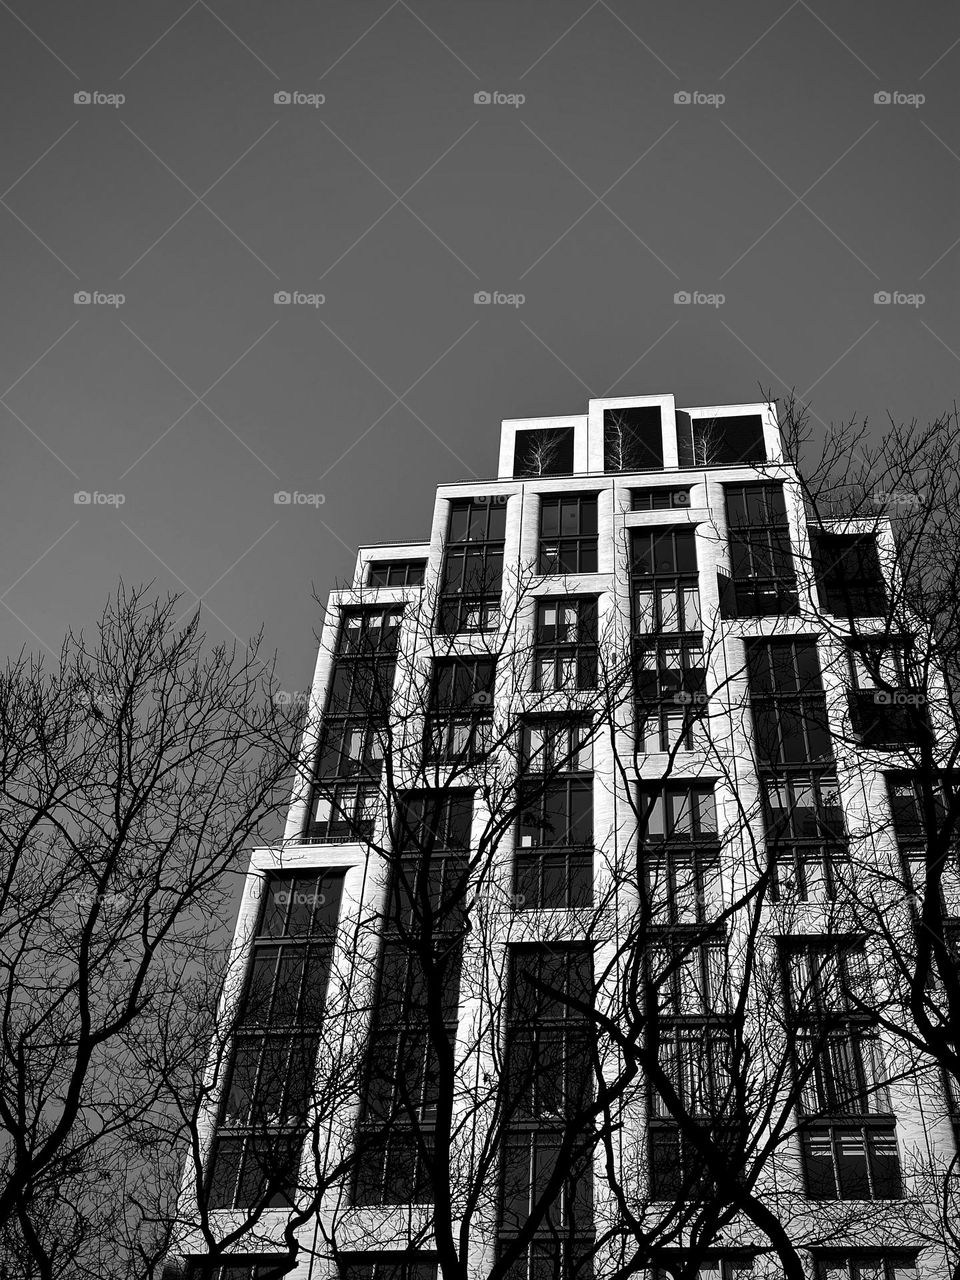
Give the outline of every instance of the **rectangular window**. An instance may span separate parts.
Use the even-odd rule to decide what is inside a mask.
[[[652,511],[689,508],[691,504],[691,486],[672,486],[660,486],[631,490],[631,510],[636,511]]]
[[[425,573],[426,560],[414,560],[372,562],[369,566],[368,575],[368,586],[398,587],[422,585]]]
[[[722,416],[691,419],[689,415],[677,413],[678,452],[679,465],[700,467],[742,464],[767,460],[763,432],[763,420],[760,414]]]
[[[658,1005],[661,1016],[667,1019],[721,1017],[729,1013],[729,966],[725,939],[720,934],[700,941],[700,933],[688,937],[682,930],[662,932],[648,949],[647,959],[649,988]]]
[[[318,781],[314,788],[303,839],[308,842],[339,843],[367,842],[372,839],[380,795],[379,784],[367,782]]]
[[[756,1275],[752,1259],[747,1255],[714,1256],[701,1263],[692,1280],[751,1280]],[[686,1280],[690,1277],[689,1262],[678,1256],[675,1269],[668,1263],[654,1271],[655,1280],[672,1280],[676,1276],[682,1276]]]
[[[501,1239],[511,1236],[527,1223],[541,1197],[548,1196],[545,1212],[536,1229],[539,1238],[573,1240],[592,1237],[592,1153],[582,1150],[591,1122],[579,1118],[592,1097],[594,1064],[589,1047],[590,1021],[585,1009],[593,1005],[593,970],[591,949],[583,946],[511,948],[508,973],[506,1134],[503,1148],[500,1216]],[[568,1147],[559,1166],[564,1141],[583,1124],[583,1135],[574,1152]]]
[[[619,473],[663,468],[661,411],[659,405],[647,405],[603,410],[604,471]]]
[[[549,575],[598,572],[597,509],[597,495],[580,495],[562,494],[541,496],[539,563],[539,573]]]
[[[369,1253],[352,1253],[342,1254],[339,1266],[339,1280],[437,1280],[437,1259],[432,1255],[414,1251],[402,1253],[387,1252]]]
[[[590,726],[557,718],[542,718],[526,722],[521,731],[522,802],[514,870],[514,903],[517,908],[570,908],[591,905],[593,892],[592,747]]]
[[[492,738],[495,659],[462,657],[437,660],[434,665],[431,705],[427,723],[427,758],[432,761],[461,765],[481,760],[490,749]]]
[[[187,1263],[187,1280],[278,1280],[295,1269],[296,1264],[285,1254],[274,1257],[262,1253],[251,1256],[230,1254],[227,1259],[192,1259]]]
[[[917,688],[912,687],[904,646],[896,643],[859,642],[849,648],[850,706],[853,731],[867,748],[895,748],[907,745],[919,745],[929,733],[930,727],[926,709],[926,695]]]
[[[640,837],[644,844],[669,841],[682,843],[717,840],[717,821],[713,784],[679,782],[665,785],[640,785],[639,792]]]
[[[593,597],[568,597],[537,602],[535,665],[535,688],[541,691],[557,691],[595,688],[597,678],[598,640],[597,600]]]
[[[518,478],[541,476],[572,475],[574,466],[575,427],[544,429],[521,429],[515,433],[514,476]]]
[[[439,626],[442,634],[495,630],[499,626],[504,544],[506,523],[506,506],[503,500],[489,498],[486,502],[476,498],[452,501],[440,583]]]
[[[659,1054],[660,1064],[675,1090],[682,1105],[691,1115],[715,1119],[724,1114],[730,1114],[735,1105],[733,1076],[731,1069],[731,1035],[729,1029],[720,1025],[705,1023],[681,1023],[662,1025],[659,1034]],[[662,1097],[654,1090],[651,1098],[652,1115],[660,1119],[669,1119],[671,1114]]]
[[[784,944],[788,979],[788,993],[791,1011],[796,1018],[819,1025],[824,1017],[862,1014],[870,1008],[869,972],[864,944],[858,938],[845,941],[803,938],[786,940]]]
[[[758,759],[761,767],[832,762],[833,752],[827,720],[826,704],[815,640],[750,640],[746,642],[751,703]]]
[[[786,898],[807,902],[834,900],[843,884],[848,882],[850,862],[836,776],[830,773],[792,771],[787,775],[762,779],[767,850],[775,865],[771,888],[774,901]]]
[[[851,1253],[824,1253],[818,1258],[816,1266],[816,1280],[917,1280],[917,1270],[913,1254],[883,1253],[858,1251]]]
[[[654,925],[659,927],[702,924],[706,920],[709,905],[717,906],[719,890],[719,858],[717,849],[695,847],[686,849],[665,843],[659,850],[654,845],[645,851],[646,884]]]
[[[878,1114],[888,1114],[891,1109],[889,1089],[885,1076],[883,1052],[878,1040],[854,1025],[825,1032],[821,1030],[798,1034],[796,1052],[798,1068],[810,1072],[803,1090],[800,1107],[804,1114],[812,1117]]]
[[[338,870],[269,876],[249,970],[233,1037],[210,1173],[209,1202],[211,1209],[286,1205],[297,1180],[306,1119],[311,1100],[325,994],[345,872]]]
[[[467,854],[472,813],[472,793],[462,790],[438,794],[419,792],[409,794],[398,816],[394,860],[383,913],[383,937],[372,1021],[373,1029],[364,1082],[353,1198],[355,1204],[425,1203],[431,1199],[430,1165],[440,1079],[438,1047],[430,1016],[438,1011],[450,1042],[455,1037],[458,1018],[463,910],[468,880]]]
[[[894,1124],[809,1126],[801,1132],[808,1198],[816,1200],[848,1200],[899,1199],[902,1194],[901,1172]]]
[[[721,615],[727,617],[753,617],[796,613],[798,608],[797,585],[783,487],[781,483],[749,483],[725,486],[725,496],[731,571],[728,585],[721,580]]]
[[[638,736],[647,752],[690,750],[706,743],[707,700],[703,662],[702,638],[698,636],[636,643],[635,648],[635,684]]]
[[[652,529],[631,529],[631,581],[633,601],[633,624],[635,634],[699,632],[702,628],[699,598],[695,534],[692,529],[680,528]]]
[[[814,564],[821,607],[826,612],[839,617],[883,616],[887,609],[887,595],[880,564],[875,535],[818,533],[812,540]]]

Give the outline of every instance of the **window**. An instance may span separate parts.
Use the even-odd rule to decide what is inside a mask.
[[[573,473],[575,430],[572,426],[566,428],[518,430],[515,435],[514,477],[569,475]]]
[[[767,460],[763,432],[763,420],[760,414],[737,415],[691,419],[689,414],[677,411],[678,460],[681,467],[733,465]]]
[[[696,551],[694,530],[685,528],[650,529],[631,529],[631,576],[633,599],[633,625],[636,634],[692,632],[701,630]]]
[[[597,617],[597,598],[568,597],[561,599],[539,601],[537,607],[535,670],[535,687],[542,691],[589,689],[596,687],[598,654]]]
[[[716,899],[719,888],[719,869],[718,850],[709,848],[684,848],[665,843],[658,852],[655,846],[645,852],[646,884],[654,926],[676,926],[702,924],[706,919],[708,902]]]
[[[549,1196],[536,1227],[538,1237],[563,1242],[576,1253],[592,1241],[592,1158],[589,1121],[584,1118],[582,1136],[577,1122],[593,1093],[593,1057],[589,1050],[589,1019],[579,1005],[593,1006],[592,954],[583,946],[552,947],[540,946],[511,948],[508,973],[507,1054],[508,1110],[503,1148],[500,1217],[501,1248],[538,1211],[537,1202],[542,1196]],[[579,1139],[572,1151],[569,1145],[570,1125]]]
[[[557,1280],[560,1276],[567,1280],[593,1280],[593,1263],[595,1248],[593,1238],[580,1241],[573,1239],[533,1239],[518,1260],[512,1263],[505,1273],[505,1280]],[[503,1237],[500,1242],[499,1253],[502,1258],[511,1244],[508,1238]]]
[[[337,870],[270,876],[253,945],[252,960],[233,1037],[210,1174],[209,1201],[211,1208],[226,1208],[285,1205],[296,1182],[308,1109],[310,1104],[328,974],[345,872]]]
[[[677,783],[664,785],[641,785],[639,791],[639,807],[641,840],[645,843],[665,841],[687,842],[705,840],[715,842],[717,838],[717,821],[712,784],[688,783]]]
[[[774,900],[789,898],[804,901],[834,900],[849,873],[849,855],[836,776],[830,773],[792,771],[787,775],[762,779],[767,850],[774,862],[774,873],[771,887]]]
[[[358,1253],[342,1254],[339,1266],[339,1280],[437,1280],[437,1261],[432,1255],[410,1251],[406,1253],[381,1252],[368,1254]]]
[[[691,936],[679,930],[664,931],[649,948],[647,959],[651,998],[655,999],[661,1016],[665,1018],[699,1018],[725,1015],[729,1010],[728,962],[725,938],[718,934],[703,941],[699,933]]]
[[[368,1056],[357,1141],[357,1164],[354,1187],[354,1204],[425,1203],[431,1199],[430,1162],[440,1080],[437,1040],[430,1023],[431,1005],[436,1000],[449,1038],[455,1037],[458,1013],[462,931],[472,799],[468,791],[436,793],[418,792],[408,796],[398,820],[395,858],[384,909],[384,932],[374,1005],[372,1041]]]
[[[929,732],[925,694],[910,687],[903,645],[872,642],[859,642],[849,648],[850,678],[850,707],[853,730],[864,746],[871,748],[898,747],[910,744],[918,745]]]
[[[315,785],[308,815],[304,840],[328,843],[342,843],[365,842],[372,839],[379,800],[379,784],[363,782],[321,782]]]
[[[913,1254],[858,1252],[850,1253],[825,1253],[817,1259],[816,1280],[917,1280],[917,1271]]]
[[[368,578],[368,586],[398,587],[420,585],[424,582],[426,560],[405,560],[403,561],[391,561],[373,562],[369,565]]]
[[[697,636],[637,643],[635,647],[635,684],[638,734],[647,752],[690,750],[705,742],[707,697],[704,691],[705,677],[701,637]]]
[[[814,563],[821,606],[825,612],[842,617],[883,616],[887,608],[887,596],[874,535],[837,534],[819,533],[812,540]]]
[[[603,410],[604,470],[608,472],[627,472],[663,468],[661,412],[659,405],[647,405]]]
[[[946,805],[940,781],[927,781],[915,774],[899,772],[887,774],[888,795],[895,834],[900,841],[922,839],[929,833],[925,814],[925,801],[930,807],[929,821],[936,830],[946,818]]]
[[[711,1257],[701,1263],[695,1274],[695,1280],[750,1280],[755,1275],[752,1258],[747,1255],[735,1255]],[[655,1280],[673,1280],[673,1276],[683,1276],[685,1280],[692,1274],[688,1271],[689,1264],[679,1255],[675,1269],[668,1263],[654,1272]]]
[[[659,1036],[659,1052],[660,1064],[677,1094],[682,1106],[693,1116],[715,1119],[735,1105],[731,1067],[731,1038],[729,1029],[721,1025],[706,1023],[675,1023],[661,1026]],[[663,1100],[655,1090],[652,1096],[652,1115],[660,1119],[669,1119],[671,1114]]]
[[[595,573],[598,567],[597,514],[597,495],[561,495],[541,497],[539,567],[541,574]]]
[[[435,761],[460,765],[480,760],[490,748],[492,740],[493,694],[495,674],[495,660],[487,658],[467,658],[438,659],[434,665],[431,709],[428,718],[427,758]]]
[[[842,1199],[847,1200],[890,1199],[900,1198],[902,1191],[899,1157],[893,1123],[880,1125],[847,1125],[809,1126],[801,1132],[808,1198],[818,1200]]]
[[[253,1256],[230,1255],[225,1259],[191,1259],[187,1267],[187,1280],[278,1280],[295,1269],[296,1263],[291,1261],[288,1255],[272,1256],[261,1253]]]
[[[439,627],[447,635],[465,631],[486,631],[498,628],[506,518],[506,501],[484,495],[485,501],[479,498],[451,501],[440,588]]]
[[[691,506],[691,490],[689,486],[674,486],[670,485],[631,490],[631,510],[636,511],[653,511],[671,509],[685,509]]]
[[[856,939],[845,941],[815,938],[785,941],[790,1006],[794,1015],[801,1020],[819,1022],[828,1015],[838,1016],[862,1013],[869,1008],[869,982],[867,960],[863,942]]]
[[[522,729],[522,752],[521,807],[514,875],[514,904],[519,908],[568,908],[591,905],[593,890],[592,751],[590,726],[565,720],[546,718],[528,722]]]
[[[816,643],[811,640],[750,640],[746,642],[749,680],[757,753],[761,767],[833,761],[833,756]]]
[[[803,1090],[800,1107],[806,1116],[886,1114],[891,1110],[889,1088],[885,1079],[883,1054],[877,1038],[863,1033],[854,1026],[828,1031],[798,1035],[797,1052],[798,1064],[805,1068],[813,1067]]]
[[[725,493],[731,572],[729,579],[721,573],[721,617],[752,617],[796,613],[798,608],[797,587],[782,483],[751,483],[725,486]]]

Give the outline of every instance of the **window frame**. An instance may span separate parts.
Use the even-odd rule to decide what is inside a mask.
[[[599,572],[599,492],[587,493],[545,493],[540,495],[538,551],[538,571],[541,576],[559,576]],[[565,509],[576,511],[576,533],[565,529]],[[556,533],[545,533],[545,524],[555,522],[546,515],[556,510]]]

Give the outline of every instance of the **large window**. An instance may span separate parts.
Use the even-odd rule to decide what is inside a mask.
[[[913,1253],[883,1253],[863,1251],[841,1253],[825,1253],[816,1260],[816,1280],[917,1280],[917,1271]]]
[[[427,757],[433,761],[461,765],[481,760],[490,748],[492,737],[495,660],[490,658],[459,657],[437,660],[434,665],[430,712],[427,725]]]
[[[501,1250],[541,1207],[538,1202],[547,1197],[534,1242],[515,1272],[532,1280],[537,1273],[534,1264],[551,1256],[544,1246],[563,1246],[562,1255],[571,1275],[590,1253],[593,1238],[592,1187],[592,1145],[589,1122],[583,1113],[593,1093],[594,1063],[589,1032],[591,1024],[583,1006],[593,1006],[592,954],[585,946],[513,947],[508,968],[506,1130],[503,1150],[500,1219]]]
[[[209,1201],[212,1208],[286,1205],[296,1182],[307,1114],[311,1101],[322,1014],[344,875],[340,870],[270,876],[254,942],[251,965],[234,1033],[211,1169]]]
[[[815,640],[751,640],[747,642],[748,674],[758,757],[761,767],[832,762],[833,752],[827,723],[826,704]]]
[[[726,1257],[716,1256],[701,1262],[692,1280],[751,1280],[756,1274],[751,1257],[734,1254]],[[682,1276],[686,1280],[690,1280],[689,1262],[679,1255],[674,1268],[668,1263],[654,1272],[655,1280],[672,1280],[676,1276]]]
[[[647,752],[686,750],[705,744],[707,704],[701,636],[679,636],[671,639],[635,643],[635,684],[638,736]]]
[[[701,627],[695,536],[693,529],[672,527],[664,529],[632,529],[631,534],[631,576],[633,600],[633,624],[635,634],[699,632]]]
[[[506,506],[502,500],[473,498],[451,502],[440,589],[439,623],[441,631],[448,634],[467,631],[485,631],[498,628],[506,518]]]
[[[772,895],[775,900],[786,898],[807,902],[834,900],[843,884],[849,881],[849,855],[837,780],[833,773],[810,770],[766,777],[762,780],[767,850],[773,863]]]
[[[645,843],[671,841],[682,843],[705,840],[714,843],[717,838],[717,822],[713,785],[708,783],[679,782],[667,784],[641,784],[639,791],[640,824],[641,840]]]
[[[440,793],[418,792],[408,796],[397,822],[394,859],[384,911],[384,930],[357,1144],[358,1159],[354,1189],[355,1204],[424,1203],[431,1199],[430,1171],[439,1091],[453,1083],[441,1080],[437,1038],[431,1019],[440,1016],[449,1042],[455,1037],[458,1011],[462,929],[472,804],[471,793],[463,789]]]
[[[834,534],[820,533],[813,540],[814,563],[821,606],[825,612],[842,617],[883,616],[887,608],[887,596],[880,564],[875,535]]]
[[[691,486],[670,485],[650,487],[631,490],[631,510],[636,511],[652,511],[689,508],[691,504]]]
[[[514,891],[516,905],[521,908],[567,908],[591,905],[593,889],[593,771],[590,727],[566,719],[543,718],[527,722],[522,729],[521,811],[515,860]]]
[[[437,1262],[435,1257],[425,1253],[412,1251],[405,1253],[384,1252],[372,1253],[352,1253],[342,1254],[338,1272],[339,1280],[435,1280],[437,1273]]]
[[[725,486],[726,510],[731,568],[730,580],[721,575],[721,614],[726,617],[750,617],[796,613],[798,606],[797,589],[783,489],[781,483],[749,483]]]
[[[762,418],[760,414],[738,415],[691,419],[689,414],[677,411],[678,460],[681,467],[696,466],[717,466],[739,464],[766,460]]]
[[[898,644],[859,641],[848,650],[850,669],[850,705],[853,731],[867,748],[894,748],[920,744],[929,732],[925,693],[916,688],[912,688],[904,646]]]
[[[196,1258],[188,1262],[186,1274],[188,1280],[277,1280],[294,1270],[296,1265],[286,1254],[272,1257],[262,1253],[255,1255],[230,1255],[225,1259]]]
[[[537,605],[535,668],[535,686],[542,691],[590,689],[596,687],[598,655],[597,600],[593,597],[568,597],[539,601]]]
[[[595,573],[598,568],[597,495],[580,495],[562,494],[553,496],[541,496],[539,566],[541,574]]]
[[[573,426],[565,428],[543,429],[522,429],[517,431],[515,436],[514,477],[572,475],[574,460],[575,430]]]
[[[604,470],[608,472],[627,472],[663,468],[661,411],[659,405],[646,405],[603,410]]]
[[[897,1198],[900,1193],[900,1168],[884,1056],[872,1027],[870,980],[864,944],[856,939],[844,940],[796,939],[785,943],[788,1005],[794,1037],[794,1055],[800,1091],[799,1110],[804,1120],[801,1136],[808,1195],[814,1199],[856,1199]]]

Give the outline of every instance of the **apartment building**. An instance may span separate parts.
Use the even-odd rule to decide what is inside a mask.
[[[937,741],[936,672],[917,691],[909,649],[890,621],[896,571],[889,520],[812,522],[770,403],[678,408],[672,394],[590,401],[585,415],[504,421],[496,477],[440,485],[427,540],[361,547],[352,584],[330,595],[308,707],[301,768],[281,845],[253,852],[223,999],[226,1031],[211,1060],[211,1100],[200,1139],[208,1220],[231,1247],[218,1261],[188,1228],[177,1246],[197,1276],[429,1280],[444,1274],[529,1280],[615,1276],[741,1280],[788,1275],[769,1218],[794,1245],[810,1280],[921,1280],[948,1275],[938,1203],[943,1168],[954,1156],[958,1106],[940,1075],[887,1033],[897,985],[876,946],[871,910],[905,928],[924,856],[912,748]],[[954,871],[944,878],[944,929],[959,912]]]

